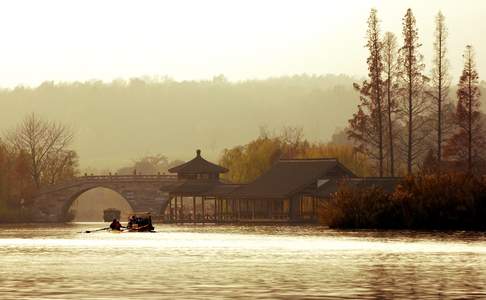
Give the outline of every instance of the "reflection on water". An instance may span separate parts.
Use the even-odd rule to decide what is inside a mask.
[[[87,229],[103,228],[105,224],[92,224],[46,225],[0,226],[0,298],[48,299],[102,299],[121,298],[125,299],[196,298],[327,298],[457,298],[486,297],[486,235],[479,233],[427,233],[372,231],[336,231],[313,227],[286,227],[178,226],[158,225],[156,233],[112,233],[108,232],[80,233]]]

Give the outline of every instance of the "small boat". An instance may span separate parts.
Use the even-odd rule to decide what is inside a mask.
[[[110,222],[114,219],[120,219],[121,211],[115,208],[108,208],[103,211],[103,218],[105,222]]]
[[[124,230],[119,230],[121,231],[113,230],[109,231],[110,233],[117,234],[123,234],[128,233],[139,232],[139,231],[126,230],[126,229]],[[140,231],[140,232],[149,233],[155,233],[158,231],[152,230],[150,231]]]
[[[145,212],[143,213],[137,213],[131,216],[129,219],[127,226],[127,231],[132,232],[153,232],[154,230],[150,213]]]

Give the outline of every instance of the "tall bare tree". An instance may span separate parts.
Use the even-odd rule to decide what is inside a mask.
[[[480,102],[479,76],[476,68],[473,47],[468,45],[463,56],[464,58],[464,68],[458,84],[457,96],[458,100],[455,113],[456,131],[448,142],[446,149],[446,154],[454,158],[460,162],[466,163],[468,171],[473,171],[475,164],[482,163],[484,158],[484,152],[486,148],[486,139],[481,118]]]
[[[379,177],[383,177],[384,173],[384,121],[383,117],[384,113],[383,96],[383,82],[382,75],[383,71],[382,50],[382,42],[380,36],[380,31],[379,22],[376,9],[372,9],[368,19],[367,42],[366,47],[369,51],[369,55],[367,59],[369,74],[369,80],[362,83],[361,85],[355,84],[355,88],[360,92],[360,103],[358,107],[358,113],[354,114],[350,121],[349,137],[353,139],[357,142],[357,149],[377,161]]]
[[[436,124],[435,130],[437,135],[436,146],[436,155],[437,165],[440,169],[443,153],[443,144],[449,124],[446,119],[448,115],[445,111],[445,107],[448,103],[448,94],[450,86],[450,80],[448,71],[449,63],[447,57],[447,48],[446,43],[448,35],[448,31],[445,22],[445,17],[440,11],[435,18],[435,38],[433,48],[434,54],[431,81],[431,89],[428,93],[432,100],[433,113]]]
[[[402,139],[402,152],[406,155],[407,169],[407,173],[410,175],[418,157],[423,154],[426,149],[422,147],[424,141],[429,130],[425,130],[428,120],[425,116],[428,107],[424,89],[425,87],[426,78],[423,74],[424,67],[423,60],[423,55],[419,52],[420,44],[418,38],[418,31],[416,27],[416,20],[411,9],[408,9],[403,19],[403,32],[404,44],[399,50],[399,57],[398,55],[400,69],[399,76],[403,101],[401,101],[400,109],[402,116],[403,125],[406,129],[406,139]]]
[[[389,172],[390,176],[395,176],[395,155],[394,149],[395,139],[394,124],[395,114],[397,110],[397,103],[396,99],[397,91],[397,76],[398,72],[397,55],[397,40],[394,34],[390,32],[386,32],[383,39],[383,54],[384,76],[385,91],[384,95],[386,99],[387,134],[388,144]]]
[[[68,127],[59,123],[48,121],[32,113],[23,120],[18,127],[8,132],[6,138],[10,145],[15,148],[28,154],[30,161],[31,174],[33,181],[37,188],[41,187],[43,176],[52,163],[52,158],[56,156],[60,159],[65,159],[60,153],[65,152],[72,142],[73,138],[73,131]]]

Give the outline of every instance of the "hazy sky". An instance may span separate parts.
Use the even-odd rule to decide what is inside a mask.
[[[352,75],[366,75],[364,40],[367,16],[371,7],[376,7],[382,20],[382,29],[392,31],[401,36],[401,19],[407,7],[411,7],[416,15],[426,63],[430,66],[434,17],[439,9],[444,13],[450,34],[449,42],[451,70],[455,77],[462,67],[461,55],[465,45],[471,42],[476,48],[479,72],[486,78],[486,21],[486,1],[461,0],[433,1],[428,0],[406,1],[301,1],[235,1],[180,1],[99,1],[76,0],[66,1],[11,0],[0,3],[0,30],[1,34],[0,61],[0,86],[14,86],[19,84],[36,85],[45,80],[65,81],[97,79],[109,81],[115,78],[167,75],[176,79],[204,79],[223,73],[231,80],[301,73],[344,73]]]

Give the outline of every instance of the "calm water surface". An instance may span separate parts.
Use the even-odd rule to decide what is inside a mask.
[[[157,233],[113,233],[107,232],[79,233],[88,230],[107,226],[101,223],[78,223],[62,225],[0,225],[0,299],[174,299],[269,298],[274,299],[355,298],[434,298],[450,299],[461,298],[486,298],[486,235],[482,233],[468,233],[460,232],[442,233],[426,232],[420,233],[389,231],[336,231],[315,227],[279,227],[185,226],[157,225]]]

